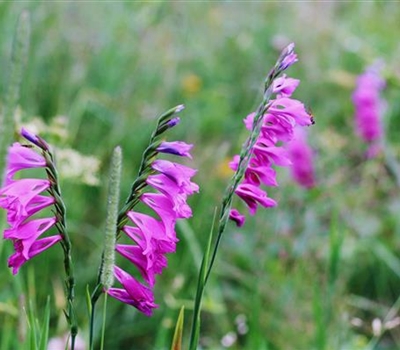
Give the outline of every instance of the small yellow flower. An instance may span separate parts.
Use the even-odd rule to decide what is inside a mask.
[[[185,93],[189,95],[192,95],[196,93],[200,90],[202,85],[202,81],[200,77],[193,73],[191,73],[184,76],[181,81],[181,85],[184,92]]]
[[[229,164],[231,160],[231,158],[227,157],[218,165],[216,173],[218,178],[225,179],[230,178],[233,174],[234,173],[232,169],[229,166]]]

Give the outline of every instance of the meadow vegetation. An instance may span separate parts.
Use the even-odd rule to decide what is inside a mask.
[[[231,223],[223,238],[216,264],[205,294],[200,342],[203,349],[317,350],[400,349],[400,70],[399,57],[400,7],[394,2],[114,2],[95,3],[87,2],[17,2],[1,1],[0,6],[0,94],[3,107],[9,82],[12,42],[18,18],[23,10],[29,10],[31,22],[30,46],[22,81],[19,106],[15,113],[17,125],[30,126],[60,151],[59,165],[77,278],[77,314],[81,337],[87,337],[86,286],[95,284],[102,249],[110,155],[118,144],[123,150],[122,186],[121,201],[126,198],[158,115],[170,107],[185,104],[180,126],[171,131],[171,138],[194,144],[192,161],[186,163],[199,170],[194,180],[200,187],[200,192],[189,199],[194,217],[179,223],[177,253],[169,255],[167,269],[157,279],[155,294],[158,307],[151,319],[112,299],[107,301],[106,349],[169,349],[180,306],[185,305],[184,349],[187,343],[198,271],[215,210],[232,173],[228,166],[231,157],[238,152],[247,135],[242,120],[256,108],[262,92],[262,82],[284,46],[294,41],[299,60],[287,74],[302,81],[294,96],[312,108],[316,123],[308,131],[310,143],[314,150],[318,184],[312,189],[301,188],[293,182],[287,169],[278,169],[279,186],[267,192],[280,203],[276,208],[262,209],[240,229]],[[6,266],[12,245],[2,240],[0,244],[0,350],[23,348],[27,314],[32,310],[41,319],[48,295],[50,299],[50,337],[63,336],[68,329],[64,318],[63,271],[60,247],[55,247],[29,262],[14,277]],[[357,76],[377,60],[384,61],[385,149],[377,158],[365,158],[366,146],[354,133],[354,108],[351,98]]]

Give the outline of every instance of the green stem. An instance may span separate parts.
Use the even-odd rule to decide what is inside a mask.
[[[67,321],[70,327],[71,341],[71,350],[74,350],[75,345],[75,341],[78,331],[74,308],[75,288],[75,282],[74,271],[71,253],[71,243],[66,224],[66,208],[62,198],[59,182],[58,173],[55,167],[53,156],[50,151],[44,149],[43,154],[46,160],[47,166],[46,171],[51,184],[49,191],[52,197],[55,198],[55,213],[57,221],[56,225],[62,238],[61,243],[60,241],[64,254],[64,267],[66,275],[65,285],[66,289],[67,309],[65,313]]]
[[[95,306],[99,298],[102,294],[102,286],[100,282],[99,280],[91,296],[90,302],[91,302],[90,322],[89,337],[89,350],[93,350],[94,342],[93,343],[94,331],[95,310]],[[100,279],[100,274],[99,277]]]
[[[139,199],[144,189],[147,186],[146,179],[155,172],[151,169],[151,165],[158,153],[156,148],[160,145],[162,134],[177,123],[170,123],[175,114],[183,110],[183,105],[179,105],[163,113],[158,119],[157,125],[154,131],[152,132],[148,146],[143,153],[137,177],[133,183],[129,194],[122,209],[119,211],[116,226],[116,240],[118,240],[123,227],[128,223],[129,219],[126,214],[135,207],[139,200]],[[89,349],[93,350],[93,338],[95,311],[96,304],[102,293],[103,287],[101,276],[104,265],[104,253],[101,259],[97,283],[91,296],[90,326]]]
[[[214,224],[216,215],[216,211],[212,220],[213,224],[209,234],[208,241],[203,257],[200,268],[197,287],[195,300],[193,312],[193,319],[189,347],[190,350],[196,350],[199,339],[200,333],[200,316],[202,301],[204,293],[206,282],[206,269],[209,264],[209,259],[212,241],[213,240]]]
[[[193,314],[193,319],[189,349],[196,350],[198,343],[200,331],[200,316],[202,300],[205,288],[213,268],[222,237],[228,222],[234,193],[244,176],[252,156],[252,150],[257,141],[260,134],[263,123],[264,116],[270,105],[270,100],[273,93],[273,82],[288,66],[282,67],[282,63],[286,57],[291,52],[287,49],[282,52],[274,67],[267,76],[264,83],[264,92],[262,101],[257,109],[253,122],[252,130],[250,135],[243,147],[240,153],[240,157],[237,169],[235,173],[232,177],[225,192],[222,202],[217,230],[217,235],[210,256],[211,240],[204,255],[199,275]],[[210,241],[212,236],[212,231],[210,235]]]
[[[216,239],[211,256],[211,259],[206,272],[204,283],[207,283],[210,274],[214,264],[222,236],[226,228],[228,222],[234,193],[244,176],[252,155],[252,150],[258,139],[262,125],[264,115],[268,109],[270,100],[272,93],[272,80],[271,83],[266,89],[263,100],[256,111],[256,115],[253,122],[253,126],[251,134],[241,152],[238,167],[229,184],[223,197],[218,226],[218,230]]]
[[[107,300],[107,295],[105,295],[103,311],[103,321],[102,328],[101,339],[100,350],[103,350],[104,348],[105,331],[106,319]]]
[[[269,100],[272,93],[272,89],[268,87],[265,92],[263,101],[258,108],[254,119],[252,132],[241,153],[237,171],[234,174],[227,188],[222,201],[222,205],[219,218],[216,238],[212,249],[211,258],[209,259],[210,255],[213,227],[209,237],[209,242],[206,250],[204,254],[199,274],[196,296],[194,305],[192,326],[189,349],[196,350],[198,345],[200,330],[200,318],[201,306],[205,288],[212,270],[221,240],[223,234],[227,225],[233,197],[235,191],[243,177],[251,157],[252,148],[254,147],[261,129],[263,116],[267,109]]]

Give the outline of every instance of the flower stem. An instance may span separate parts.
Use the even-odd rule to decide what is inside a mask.
[[[179,122],[179,118],[173,116],[184,109],[183,104],[170,109],[162,114],[158,119],[157,125],[150,138],[149,144],[143,153],[141,162],[137,176],[131,187],[130,193],[127,199],[126,199],[124,207],[120,210],[118,219],[117,234],[117,239],[119,233],[123,226],[127,223],[128,219],[126,215],[138,202],[144,188],[147,186],[146,181],[147,177],[154,171],[149,167],[154,160],[158,153],[156,149],[161,142],[160,138],[164,132],[174,126]]]
[[[202,300],[205,288],[214,265],[221,239],[228,222],[234,193],[243,178],[251,158],[253,148],[260,134],[263,123],[264,116],[270,105],[270,100],[273,93],[273,82],[294,61],[289,62],[293,54],[293,46],[289,45],[281,54],[276,63],[267,76],[264,83],[264,88],[263,99],[256,111],[250,136],[244,144],[240,153],[240,157],[237,169],[230,181],[223,196],[217,230],[217,234],[211,249],[210,241],[205,252],[199,274],[196,297],[194,304],[193,321],[192,325],[189,349],[196,350],[198,345],[200,329],[200,313]],[[213,236],[211,231],[210,240]]]
[[[150,166],[158,154],[157,149],[161,142],[161,137],[163,133],[177,124],[180,118],[174,116],[185,108],[183,105],[179,105],[168,110],[161,115],[158,119],[157,125],[150,138],[149,144],[143,154],[137,177],[132,184],[130,192],[126,200],[124,205],[118,214],[115,233],[115,241],[117,241],[122,229],[128,221],[127,213],[134,208],[139,201],[139,199],[144,189],[147,185],[146,181],[147,177],[153,173],[153,171]],[[91,307],[90,314],[90,325],[89,348],[91,350],[93,349],[93,337],[95,313],[95,307],[98,300],[102,294],[103,290],[102,272],[104,268],[105,260],[105,255],[103,252],[99,269],[97,283],[91,295],[90,302]]]
[[[66,299],[67,308],[64,312],[68,323],[70,327],[71,343],[71,350],[74,350],[75,344],[75,339],[78,332],[78,328],[76,320],[74,308],[75,288],[75,282],[74,271],[71,253],[71,244],[66,225],[66,209],[63,201],[59,184],[59,180],[52,153],[47,149],[42,151],[46,161],[46,170],[48,178],[51,184],[49,191],[52,197],[55,198],[55,214],[57,221],[56,226],[62,238],[60,242],[64,253],[64,267],[66,275],[65,283],[66,293]]]

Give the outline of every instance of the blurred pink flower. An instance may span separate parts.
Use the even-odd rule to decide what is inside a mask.
[[[357,78],[356,87],[353,93],[352,98],[355,109],[355,127],[356,133],[363,141],[369,145],[367,153],[370,156],[374,156],[379,150],[380,143],[383,133],[382,117],[384,102],[381,98],[380,93],[385,86],[385,82],[380,74],[380,65],[376,64],[371,66],[362,74]]]
[[[315,174],[314,165],[313,152],[311,148],[307,142],[307,136],[306,132],[304,128],[296,127],[294,131],[294,138],[288,143],[287,147],[290,159],[292,160],[291,173],[293,178],[299,185],[307,188],[311,188],[315,186]]]

